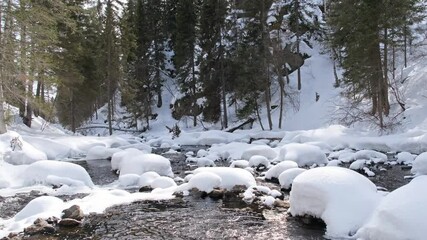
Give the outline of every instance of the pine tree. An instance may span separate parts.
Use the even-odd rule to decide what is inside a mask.
[[[193,116],[193,126],[197,126],[197,117],[201,111],[197,101],[200,96],[198,61],[200,54],[200,50],[198,42],[199,26],[199,2],[196,0],[178,0],[176,12],[176,33],[174,47],[175,51],[174,62],[177,69],[177,77],[180,90],[188,100],[190,107],[189,113]]]

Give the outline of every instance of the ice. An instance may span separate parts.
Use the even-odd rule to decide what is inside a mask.
[[[381,195],[377,191],[376,186],[368,179],[355,171],[339,167],[321,167],[312,169],[306,171],[297,176],[294,180],[290,194],[290,207],[289,212],[294,216],[300,216],[309,215],[323,220],[326,224],[326,236],[330,238],[341,238],[353,235],[369,218],[381,199]]]

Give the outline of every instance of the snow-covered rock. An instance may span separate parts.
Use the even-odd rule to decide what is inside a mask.
[[[306,166],[310,166],[314,164],[321,165],[327,165],[328,161],[325,154],[319,147],[308,144],[291,143],[283,146],[280,150],[279,161],[290,160],[295,162],[301,167]]]
[[[199,167],[214,167],[215,165],[214,161],[211,159],[207,157],[199,157],[201,158],[194,157],[190,157],[186,159],[187,162],[194,163]]]
[[[199,191],[203,191],[209,193],[215,188],[220,187],[222,182],[221,177],[214,173],[210,172],[200,172],[192,176],[192,177],[189,181],[187,187],[186,185],[186,190],[191,190],[189,189],[195,188],[199,190]]]
[[[292,168],[284,171],[278,177],[281,188],[286,189],[290,189],[293,182],[296,177],[300,174],[306,171],[306,169],[300,168]]]
[[[48,217],[52,216],[52,212],[57,212],[63,204],[62,200],[56,197],[50,196],[42,196],[32,200],[20,211],[14,216],[14,220],[18,221],[25,220],[29,223],[39,217]]]
[[[269,167],[270,163],[270,161],[264,156],[258,155],[254,155],[250,157],[249,162],[249,166],[252,167],[256,167],[261,166],[261,165],[265,167]]]
[[[359,239],[366,240],[398,240],[402,239],[421,240],[426,239],[427,233],[427,229],[425,226],[425,222],[427,218],[427,208],[426,204],[427,200],[427,176],[419,176],[414,179],[408,184],[388,194],[384,198],[375,210],[370,220],[358,231],[356,235]]]
[[[139,183],[140,176],[136,174],[123,174],[125,175],[120,175],[118,180],[120,188],[121,187],[134,187],[138,186],[138,181]]]
[[[263,156],[270,160],[271,160],[277,157],[277,153],[274,149],[269,146],[265,145],[256,145],[247,149],[242,153],[242,157],[241,158],[245,160],[249,160],[253,155]]]
[[[292,161],[283,161],[272,167],[265,173],[265,179],[267,179],[278,178],[280,174],[286,170],[293,168],[298,168],[298,164],[296,162]]]
[[[204,172],[208,172],[213,173],[217,175],[221,178],[221,183],[220,187],[229,190],[233,188],[235,186],[244,186],[248,187],[256,185],[256,183],[255,179],[252,174],[247,171],[243,169],[236,168],[222,167],[217,167],[207,168],[201,167],[203,168],[198,168],[193,171],[194,173],[195,174]],[[195,177],[193,176],[192,180]]]
[[[396,155],[397,160],[396,158],[397,163],[402,164],[409,164],[413,162],[416,156],[408,152],[401,152]]]
[[[417,156],[413,162],[411,172],[412,173],[416,175],[427,175],[427,152],[425,152]]]
[[[360,170],[364,168],[366,163],[366,160],[362,159],[358,159],[360,160],[357,160],[351,163],[349,167],[350,169],[355,170]]]
[[[28,167],[24,172],[23,177],[25,185],[44,184],[61,185],[69,185],[76,186],[85,185],[89,187],[93,187],[94,185],[89,175],[85,169],[79,165],[67,162],[62,162],[50,160],[42,160],[34,163],[28,166]]]
[[[387,160],[387,155],[373,150],[361,150],[354,153],[354,160],[364,159],[367,160],[371,160],[375,162],[375,163],[382,162],[386,162]]]
[[[249,162],[246,160],[236,160],[232,162],[231,161],[230,167],[233,168],[247,168],[249,166]]]
[[[173,177],[173,174],[170,162],[168,159],[160,155],[154,154],[139,154],[141,155],[133,156],[129,158],[122,159],[119,166],[120,175],[133,173],[134,174],[138,174],[140,175],[146,172],[154,171],[155,172],[162,176],[166,176]]]
[[[368,179],[362,175],[354,171],[345,168],[337,167],[321,167],[308,170],[295,177],[290,195],[290,207],[289,212],[294,216],[301,216],[308,215],[322,219],[326,224],[326,235],[331,238],[339,238],[351,236],[368,220],[375,208],[381,200],[381,196],[377,191],[376,186]]]
[[[124,150],[114,153],[111,158],[111,166],[112,170],[119,170],[121,165],[121,162],[125,159],[129,159],[129,158],[143,154],[144,153],[135,148],[128,148]]]
[[[150,186],[154,189],[159,188],[166,189],[164,188],[174,187],[177,185],[173,179],[169,177],[161,176],[156,178],[151,182]]]
[[[117,148],[108,148],[104,146],[95,146],[90,149],[89,150],[86,157],[87,160],[106,159],[108,159],[112,157],[112,155],[118,152],[123,151]]]
[[[151,184],[155,179],[160,177],[160,176],[157,172],[149,171],[150,172],[146,172],[140,175],[138,182],[138,186],[141,187],[151,186]]]

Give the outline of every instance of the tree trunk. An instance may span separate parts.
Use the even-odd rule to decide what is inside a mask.
[[[296,31],[297,43],[296,41],[297,54],[300,54],[300,34],[299,17],[299,11],[300,7],[299,4],[299,0],[295,0],[295,4],[296,18]],[[297,72],[297,77],[298,81],[297,82],[298,86],[298,90],[301,90],[302,86],[301,79],[301,73],[300,68],[302,67],[298,67]]]
[[[196,127],[197,125],[197,114],[198,110],[196,94],[196,89],[195,68],[194,55],[193,53],[192,60],[192,95],[193,113],[193,126]]]
[[[4,81],[4,68],[1,64],[0,67],[0,134],[6,133],[7,131],[5,122],[4,111],[4,91],[3,87]],[[4,46],[3,45],[3,34],[1,26],[0,27],[0,62],[3,63]],[[0,19],[2,20],[3,1],[0,1],[1,5],[0,6]]]

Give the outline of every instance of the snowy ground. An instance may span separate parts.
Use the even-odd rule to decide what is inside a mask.
[[[283,130],[278,130],[276,121],[274,131],[261,131],[257,124],[253,130],[238,130],[232,133],[215,130],[187,129],[184,122],[180,122],[182,134],[174,140],[165,127],[177,123],[169,117],[168,103],[158,110],[159,116],[152,124],[152,131],[143,135],[144,139],[125,134],[116,134],[109,137],[73,135],[58,126],[47,124],[40,118],[36,118],[32,129],[26,128],[16,119],[7,133],[0,136],[0,197],[9,197],[35,190],[48,195],[34,199],[13,217],[0,220],[0,239],[12,232],[19,232],[33,223],[36,218],[61,217],[62,210],[74,205],[79,205],[85,213],[95,212],[100,213],[110,206],[141,200],[166,200],[175,198],[174,192],[187,196],[195,188],[208,193],[218,188],[231,189],[237,185],[243,185],[246,189],[240,197],[248,203],[256,202],[272,208],[282,192],[259,184],[266,179],[277,179],[283,188],[291,188],[289,213],[295,216],[308,215],[322,219],[326,224],[326,236],[330,238],[387,239],[426,239],[427,233],[422,221],[427,218],[427,208],[424,203],[427,197],[425,189],[427,170],[427,95],[424,80],[427,76],[426,59],[419,58],[400,72],[406,83],[401,86],[407,109],[403,123],[395,134],[380,136],[365,126],[349,127],[338,125],[329,125],[334,108],[339,100],[337,90],[333,88],[332,67],[326,56],[314,52],[303,68],[303,90],[300,95],[301,101],[300,111],[296,113],[288,112]],[[411,167],[414,179],[408,184],[389,193],[376,186],[368,179],[396,164]],[[187,152],[187,162],[197,168],[182,178],[175,176],[172,170],[170,159],[152,153],[152,149],[162,147],[171,148],[170,153],[180,149],[181,145],[209,145],[208,149],[195,152]],[[95,185],[86,170],[69,161],[79,159],[107,159],[111,159],[111,168],[119,174],[115,182],[105,185]],[[132,193],[126,190],[149,186],[153,191],[141,193]],[[84,197],[76,197],[70,201],[64,201],[56,196],[73,195],[84,192]],[[314,100],[316,91],[320,96],[319,102]],[[171,101],[174,97],[170,95],[164,101]],[[225,163],[227,167],[214,167]],[[272,116],[277,119],[277,110]],[[348,166],[350,170],[338,166]],[[397,158],[389,159],[390,154]]]

